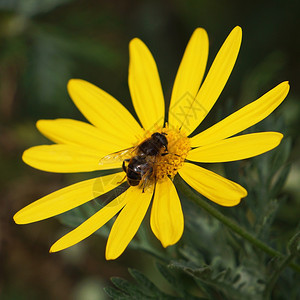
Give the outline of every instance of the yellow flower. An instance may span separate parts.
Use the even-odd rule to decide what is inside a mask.
[[[121,255],[136,233],[153,198],[150,221],[152,230],[164,247],[174,244],[182,237],[184,223],[180,200],[172,180],[177,173],[194,189],[212,201],[224,206],[236,206],[248,192],[241,186],[191,162],[209,163],[235,161],[255,156],[270,150],[279,144],[283,136],[276,132],[263,132],[234,136],[265,118],[284,100],[289,90],[289,82],[283,82],[256,100],[199,134],[189,137],[210,111],[224,87],[233,68],[240,48],[242,32],[240,27],[235,27],[225,41],[212,64],[204,81],[202,83],[208,56],[208,37],[206,31],[200,27],[195,30],[187,46],[174,83],[167,123],[165,121],[165,109],[164,98],[156,64],[150,52],[143,42],[135,37],[130,43],[129,86],[133,104],[141,125],[134,118],[118,101],[104,91],[85,81],[76,79],[70,80],[68,87],[69,94],[78,108],[91,124],[69,119],[41,120],[36,123],[39,131],[57,144],[36,146],[25,151],[23,157],[24,162],[38,169],[51,172],[85,172],[106,169],[114,169],[122,167],[122,162],[108,159],[103,164],[103,158],[110,158],[109,154],[136,146],[156,132],[164,133],[168,142],[168,155],[160,155],[155,162],[155,180],[144,190],[139,186],[132,186],[76,228],[61,238],[51,247],[50,252],[58,251],[71,246],[88,237],[118,213],[107,241],[106,259],[114,259]],[[15,223],[24,224],[42,220],[65,212],[89,201],[119,186],[126,173],[117,171],[117,173],[88,180],[71,185],[46,196],[20,210],[14,217]]]

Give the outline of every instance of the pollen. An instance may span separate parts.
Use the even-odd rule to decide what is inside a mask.
[[[166,134],[166,137],[168,141],[168,149],[167,153],[164,153],[158,157],[155,166],[155,172],[154,170],[156,180],[162,180],[167,177],[174,178],[178,171],[182,166],[188,153],[191,148],[190,146],[190,142],[186,135],[178,129],[171,129],[166,127],[161,130],[161,132]]]

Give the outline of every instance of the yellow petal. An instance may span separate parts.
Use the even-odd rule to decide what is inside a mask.
[[[113,140],[119,139],[127,147],[125,148],[131,147],[136,143],[143,134],[143,130],[126,108],[110,95],[94,85],[83,80],[77,79],[71,79],[68,84],[68,91],[73,101],[86,118],[103,132],[112,136]]]
[[[150,203],[152,196],[153,192],[153,188],[149,188],[143,193],[141,188],[135,187],[130,187],[126,192],[127,203],[117,218],[113,225],[107,242],[106,251],[106,259],[108,260],[115,259],[121,255],[125,249],[136,233],[146,213]]]
[[[92,234],[96,231],[106,223],[116,214],[120,211],[127,202],[127,199],[122,194],[115,199],[84,222],[79,226],[67,234],[65,235],[52,245],[50,252],[57,252],[72,246],[78,243],[86,238]]]
[[[191,107],[197,92],[198,92],[205,70],[207,61],[209,44],[207,34],[205,30],[201,28],[197,28],[194,32],[188,44],[178,70],[172,92],[168,122],[171,128],[176,127],[180,128],[185,122],[185,118],[192,113],[189,111]]]
[[[64,173],[81,172],[88,172],[103,169],[121,168],[121,162],[114,162],[103,165],[100,164],[100,159],[108,152],[102,152],[85,148],[80,146],[54,144],[56,145],[47,145],[37,146],[27,149],[23,154],[22,158],[25,163],[37,169],[50,172]]]
[[[14,219],[17,224],[26,224],[42,220],[60,214],[85,203],[111,190],[120,184],[123,177],[123,172],[118,173],[101,177],[80,182],[69,186],[54,192],[30,204],[15,214]]]
[[[168,177],[167,180],[161,182],[157,182],[155,190],[154,198],[152,207],[151,212],[151,217],[150,222],[152,230],[155,235],[161,242],[164,247],[175,244],[181,237],[183,232],[184,226],[184,222],[182,210],[180,201],[175,187],[171,180]]]
[[[242,31],[240,27],[236,26],[231,32],[223,44],[214,60],[206,77],[190,109],[190,113],[186,116],[184,124],[182,128],[186,131],[187,135],[192,133],[198,126],[206,116],[215,103],[223,89],[229,77],[235,63],[240,47],[242,35]]]
[[[215,173],[193,164],[188,163],[184,163],[183,167],[179,171],[180,176],[194,189],[203,195],[207,198],[216,203],[223,206],[233,206],[238,205],[242,197],[243,198],[247,196],[247,191],[243,187],[238,184],[223,177]]]
[[[281,133],[273,132],[261,132],[259,133],[255,133],[243,135],[223,140],[204,146],[192,150],[187,154],[187,159],[198,162],[207,163],[226,162],[239,160],[248,158],[259,155],[268,151],[278,146],[283,136]]]
[[[192,148],[193,147],[203,146],[226,138],[236,134],[242,131],[259,122],[265,118],[270,114],[278,107],[288,94],[289,90],[289,86],[288,82],[283,82],[255,101],[247,105],[242,108],[211,127],[195,136],[190,139]]]
[[[87,123],[75,120],[69,119],[56,119],[54,120],[39,120],[36,125],[40,132],[48,138],[53,141],[57,143],[82,146],[88,149],[99,151],[102,153],[112,153],[117,151],[121,149],[125,149],[128,145],[128,143],[125,144],[119,139],[106,132],[102,131],[95,127]]]
[[[129,47],[130,53],[129,76],[128,80],[131,96],[135,110],[145,130],[155,130],[156,127],[162,127],[164,124],[164,116],[165,112],[164,99],[160,80],[156,64],[152,55],[148,48],[141,40],[134,38],[130,43]]]

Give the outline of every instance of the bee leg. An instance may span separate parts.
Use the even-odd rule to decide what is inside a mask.
[[[142,184],[143,190],[142,188],[142,193],[146,192],[145,191],[145,190],[147,183],[148,179],[149,180],[148,176],[146,176],[143,181]]]
[[[146,185],[144,180],[143,185],[142,193],[146,192],[145,191],[145,185]]]
[[[173,153],[171,153],[165,152],[167,153],[162,153],[161,156],[172,155],[180,157],[178,156],[181,156]]]
[[[121,181],[117,182],[117,184],[120,184],[126,179],[127,175],[125,175]]]

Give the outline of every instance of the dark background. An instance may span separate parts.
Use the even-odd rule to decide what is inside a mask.
[[[65,175],[42,172],[26,166],[21,159],[22,152],[29,147],[48,142],[34,129],[37,119],[67,117],[84,120],[67,95],[66,84],[70,78],[82,78],[97,85],[114,96],[133,112],[127,84],[128,44],[133,37],[139,37],[148,45],[157,62],[167,103],[168,102],[176,71],[187,42],[194,29],[199,26],[207,30],[210,41],[209,65],[231,29],[237,25],[243,28],[243,42],[237,63],[226,87],[208,120],[208,124],[214,121],[214,114],[228,98],[232,100],[236,108],[252,101],[282,81],[290,80],[291,90],[287,99],[276,112],[286,123],[285,135],[293,138],[293,148],[290,161],[294,164],[285,189],[296,200],[300,194],[298,184],[300,179],[298,130],[300,110],[299,97],[299,1],[224,1],[210,0],[178,1],[90,1],[80,0],[0,1],[0,194],[0,299],[106,299],[101,287],[109,285],[110,276],[128,277],[127,267],[136,267],[155,277],[148,255],[128,249],[117,261],[107,262],[104,258],[105,239],[94,235],[82,243],[60,253],[48,254],[49,247],[68,230],[54,218],[34,224],[19,226],[14,224],[12,217],[19,209],[50,192],[85,178],[82,174]],[[281,220],[288,220],[297,207],[285,208]]]

